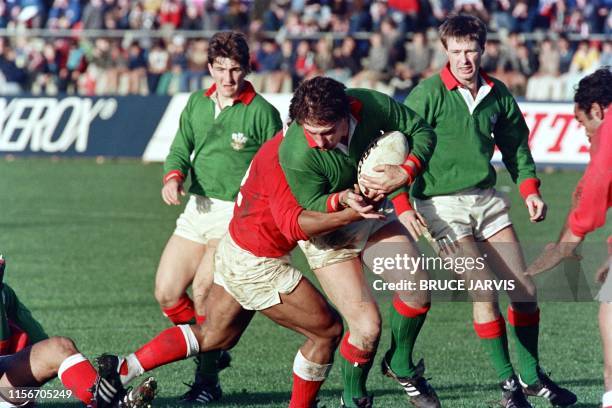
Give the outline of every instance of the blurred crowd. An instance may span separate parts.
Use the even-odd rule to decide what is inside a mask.
[[[8,36],[0,38],[0,93],[67,94],[97,95],[102,94],[172,94],[207,87],[211,81],[207,71],[207,39],[193,34],[231,29],[245,32],[250,40],[253,72],[249,78],[261,92],[291,92],[301,80],[318,74],[331,76],[351,86],[365,86],[400,96],[407,93],[421,79],[440,69],[446,63],[435,29],[449,13],[457,11],[477,15],[487,23],[495,39],[487,43],[483,68],[504,81],[516,95],[534,99],[570,99],[577,79],[601,66],[612,65],[612,0],[333,0],[321,1],[299,0],[90,0],[0,0],[0,29],[4,28]],[[104,30],[135,30],[156,33],[156,37],[104,36]],[[67,30],[67,37],[27,36],[25,29]],[[83,30],[99,30],[95,37],[83,36]],[[588,40],[593,34],[599,34],[599,40]]]

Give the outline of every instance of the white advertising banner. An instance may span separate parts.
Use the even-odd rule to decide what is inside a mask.
[[[539,164],[562,165],[585,165],[588,161],[588,142],[583,129],[574,118],[572,103],[546,103],[524,102],[519,104],[530,129],[530,147],[535,161]],[[188,94],[180,94],[173,98],[158,125],[143,155],[143,161],[164,161],[172,141],[177,130],[180,114],[188,99]],[[271,102],[279,111],[283,120],[287,119],[291,94],[264,94],[265,98]],[[496,162],[501,162],[501,154],[497,151],[492,159]]]

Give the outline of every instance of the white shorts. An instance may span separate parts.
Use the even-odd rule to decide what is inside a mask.
[[[233,214],[234,202],[220,200],[197,195],[191,195],[183,212],[176,221],[176,227],[174,234],[198,243],[207,244],[210,239],[220,239],[227,232],[229,224]]]
[[[279,258],[258,257],[240,247],[234,242],[228,232],[220,241],[215,254],[215,262],[214,283],[223,287],[245,310],[262,310],[281,303],[280,294],[287,294],[293,291],[302,279],[302,275],[300,271],[291,266],[289,255]]]
[[[307,241],[300,241],[299,245],[305,256],[311,269],[317,269],[358,257],[364,249],[371,235],[392,222],[397,221],[397,217],[390,201],[386,200],[380,209],[386,214],[386,220],[376,220],[366,219],[349,224],[341,228],[324,235],[314,237]]]
[[[504,228],[512,224],[508,212],[511,204],[506,196],[492,188],[486,189],[474,189],[462,190],[456,194],[436,196],[425,200],[415,199],[415,208],[425,219],[428,225],[430,233],[435,240],[447,240],[454,242],[464,237],[472,235],[478,241],[484,241]]]

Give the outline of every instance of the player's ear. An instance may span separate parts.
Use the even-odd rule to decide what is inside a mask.
[[[598,120],[602,121],[604,117],[604,111],[602,107],[599,103],[595,102],[591,104],[590,111],[591,117],[592,117]]]

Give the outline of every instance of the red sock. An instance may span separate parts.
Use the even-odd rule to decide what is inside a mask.
[[[171,322],[176,325],[182,324],[186,324],[192,321],[195,317],[195,312],[193,302],[188,295],[184,293],[175,305],[167,308],[162,308],[163,314],[168,317]]]
[[[348,361],[353,364],[357,364],[362,365],[369,363],[372,359],[374,357],[375,351],[371,351],[363,350],[349,343],[350,332],[347,331],[344,336],[341,342],[339,350],[340,354]]]
[[[289,408],[309,408],[314,405],[318,392],[324,381],[308,381],[293,373],[293,385],[290,403],[289,404]]]
[[[63,361],[60,366],[58,371],[58,375],[64,387],[72,391],[79,400],[88,406],[92,401],[93,395],[91,391],[97,377],[97,372],[88,360],[81,354],[74,354]]]
[[[198,353],[199,347],[197,340],[195,336],[188,325],[182,325],[169,328],[163,331],[157,336],[134,353],[144,370],[148,371],[160,366],[187,358]]]

